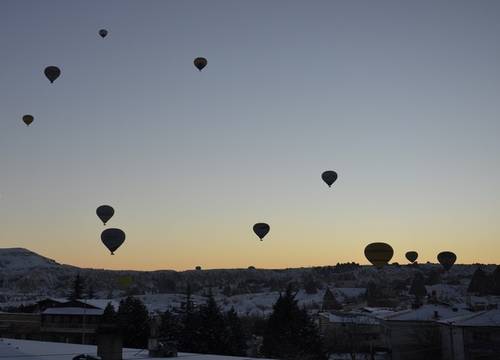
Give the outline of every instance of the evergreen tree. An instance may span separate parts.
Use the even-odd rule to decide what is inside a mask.
[[[338,310],[342,309],[342,305],[338,302],[336,298],[332,292],[329,288],[327,288],[323,297],[323,299],[322,310],[327,311],[334,310]]]
[[[500,265],[498,266],[497,266],[491,275],[491,293],[494,295],[500,295]]]
[[[206,304],[200,307],[199,311],[200,323],[200,336],[198,344],[200,348],[200,353],[213,354],[225,354],[225,348],[227,335],[224,318],[211,292],[210,291]]]
[[[425,280],[425,285],[435,285],[440,283],[441,281],[441,276],[439,271],[433,270],[429,272],[429,273]]]
[[[109,302],[104,310],[103,314],[100,319],[96,332],[98,334],[110,333],[121,334],[121,329],[119,328],[118,317],[116,312],[113,306]]]
[[[246,343],[246,339],[241,320],[238,316],[233,307],[226,313],[225,320],[228,334],[225,340],[226,344],[226,349],[223,355],[245,356],[247,347]]]
[[[425,283],[423,275],[420,273],[416,273],[413,279],[412,283],[410,287],[409,294],[413,295],[418,299],[419,299],[427,295],[427,291],[425,287]]]
[[[374,282],[369,282],[365,294],[368,306],[378,306],[379,304],[378,300],[381,296],[381,295],[380,291],[377,286]]]
[[[102,316],[101,317],[101,321],[102,323],[111,324],[115,324],[117,321],[117,314],[115,310],[113,305],[109,302],[105,308]]]
[[[199,352],[199,345],[198,340],[200,336],[199,331],[199,326],[200,320],[197,312],[195,312],[195,305],[192,299],[192,293],[191,286],[192,285],[188,284],[186,290],[186,294],[185,301],[181,305],[181,322],[182,324],[180,337],[179,342],[179,350],[186,352]]]
[[[327,358],[323,350],[323,345],[317,329],[309,317],[305,309],[300,309],[289,285],[284,295],[282,293],[273,307],[273,312],[268,320],[264,335],[262,350],[265,356],[288,360],[292,359],[303,360],[323,360]]]
[[[87,289],[87,299],[93,299],[95,298],[95,294],[94,287],[92,283],[90,283]]]
[[[486,294],[490,291],[490,287],[488,275],[479,267],[475,271],[468,286],[467,292],[477,294],[481,296]]]
[[[123,345],[126,347],[146,349],[149,336],[149,314],[147,309],[143,302],[139,299],[130,296],[120,301],[118,313],[118,320],[119,326],[122,332],[123,340]]]
[[[79,276],[81,275],[77,274],[73,283],[73,284],[69,297],[70,300],[75,300],[84,298],[83,297],[84,286],[83,279]]]
[[[160,332],[160,336],[168,341],[174,342],[178,345],[182,330],[182,325],[179,318],[170,311],[167,310],[162,314],[161,319]]]

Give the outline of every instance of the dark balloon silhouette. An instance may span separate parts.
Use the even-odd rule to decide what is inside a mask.
[[[382,268],[385,265],[392,259],[394,252],[391,246],[385,243],[378,242],[376,243],[372,243],[366,246],[364,252],[365,256],[372,264],[378,268]]]
[[[45,75],[49,80],[52,83],[60,76],[61,72],[59,68],[55,66],[50,66],[45,68],[44,73]]]
[[[261,242],[266,235],[267,235],[270,230],[270,226],[268,224],[264,223],[258,223],[253,226],[253,229],[254,233],[260,238]]]
[[[31,115],[27,114],[22,117],[23,122],[28,126],[34,121],[34,117]]]
[[[108,35],[108,31],[105,29],[100,29],[102,30],[98,30],[100,31],[98,32],[101,37],[104,38]]]
[[[455,254],[453,252],[445,251],[438,254],[437,258],[439,262],[443,267],[446,271],[449,271],[454,264],[457,258]]]
[[[322,173],[322,178],[325,183],[330,187],[331,187],[333,183],[337,180],[338,176],[338,174],[334,171],[330,170]]]
[[[407,252],[406,252],[405,256],[409,262],[414,263],[417,259],[418,257],[418,253],[415,251],[409,251]]]
[[[207,59],[203,57],[197,57],[193,62],[195,67],[200,71],[207,65]]]
[[[109,221],[114,214],[114,210],[111,206],[107,205],[102,205],[97,208],[96,211],[97,216],[100,218],[104,225]]]
[[[196,265],[195,270],[200,271],[202,270],[201,266],[197,266]]]
[[[114,255],[114,251],[115,251],[122,245],[125,240],[126,235],[125,234],[121,229],[113,228],[112,228],[104,230],[101,234],[101,240],[111,253],[111,255]]]

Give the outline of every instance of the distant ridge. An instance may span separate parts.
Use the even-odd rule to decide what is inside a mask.
[[[20,270],[25,270],[33,268],[50,268],[62,266],[61,264],[52,259],[40,255],[34,252],[24,248],[0,248],[0,270],[9,270],[13,271]]]

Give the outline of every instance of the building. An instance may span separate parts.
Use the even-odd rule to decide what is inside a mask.
[[[88,354],[96,357],[98,352],[97,346],[91,345],[70,344],[24,340],[10,339],[0,339],[0,359],[6,359],[53,360],[72,360],[74,356],[81,354]],[[214,355],[179,353],[178,357],[184,360],[251,360],[254,358],[244,357],[237,357]],[[163,359],[167,360],[167,358],[154,358],[149,356],[147,350],[133,349],[123,348],[120,358],[124,360],[140,359],[145,360],[152,359],[159,360]]]
[[[68,301],[53,299],[46,299],[31,305],[22,307],[23,313],[0,313],[0,336],[4,337],[37,340],[65,342],[88,344],[95,344],[96,340],[95,333],[101,317],[104,311],[105,304],[98,304],[104,307],[101,308],[89,301],[82,301],[76,300]]]
[[[440,325],[442,348],[442,360],[495,360],[500,358],[500,309],[494,309],[465,315],[441,321]]]
[[[39,314],[23,313],[2,313],[0,315],[0,337],[15,338],[24,339],[41,340],[40,332],[41,324],[41,318]]]
[[[390,350],[392,360],[417,360],[424,359],[428,360],[437,359],[441,359],[441,352],[440,321],[471,313],[468,310],[455,308],[450,306],[431,304],[427,304],[418,308],[405,310],[386,315],[382,315],[383,321],[382,320],[384,342],[384,346]]]
[[[42,340],[87,344],[93,344],[96,340],[95,335],[99,322],[104,310],[91,307],[56,307],[47,309],[41,313],[41,324],[40,329]]]
[[[339,354],[346,354],[355,353],[360,355],[365,354],[368,356],[376,352],[382,353],[386,353],[383,340],[381,336],[382,330],[381,320],[367,313],[353,312],[343,312],[338,311],[334,312],[322,312],[318,314],[318,324],[320,332],[328,349]]]

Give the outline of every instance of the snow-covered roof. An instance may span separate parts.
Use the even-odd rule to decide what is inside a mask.
[[[500,296],[469,296],[469,298],[468,299],[471,304],[496,304],[500,303]]]
[[[404,310],[384,317],[387,321],[434,321],[446,319],[463,315],[470,313],[470,311],[464,309],[454,308],[446,306],[429,304],[426,304],[417,309],[412,309]]]
[[[78,300],[82,302],[98,308],[101,309],[105,309],[109,302],[116,309],[114,310],[118,310],[119,306],[119,302],[115,300],[109,299],[87,299],[83,300]]]
[[[56,308],[49,308],[45,310],[42,314],[47,315],[102,315],[104,311],[105,310],[99,309],[84,308],[72,307],[58,307]]]
[[[441,321],[443,323],[456,326],[465,327],[472,326],[476,327],[477,326],[481,327],[485,326],[490,327],[500,327],[500,309],[495,309],[491,310],[483,311],[475,313],[469,313],[469,314],[452,318]]]
[[[374,317],[363,314],[357,313],[341,313],[337,312],[335,313],[323,312],[318,315],[327,319],[331,323],[354,324],[373,325],[377,325],[381,322]]]
[[[97,352],[97,347],[92,345],[86,345],[62,343],[46,342],[28,340],[8,339],[0,339],[0,358],[4,359],[27,358],[31,360],[46,360],[50,358],[52,360],[72,360],[73,357],[80,354],[87,354],[96,356]],[[180,359],[187,360],[252,360],[252,358],[246,357],[237,357],[214,355],[193,354],[185,353],[178,353]],[[131,349],[123,348],[123,360],[132,360],[136,359],[147,360],[166,360],[172,358],[149,358],[147,350]]]
[[[387,308],[368,307],[364,307],[363,309],[362,307],[362,311],[368,313],[374,317],[382,319],[390,315],[395,313],[395,311]]]

